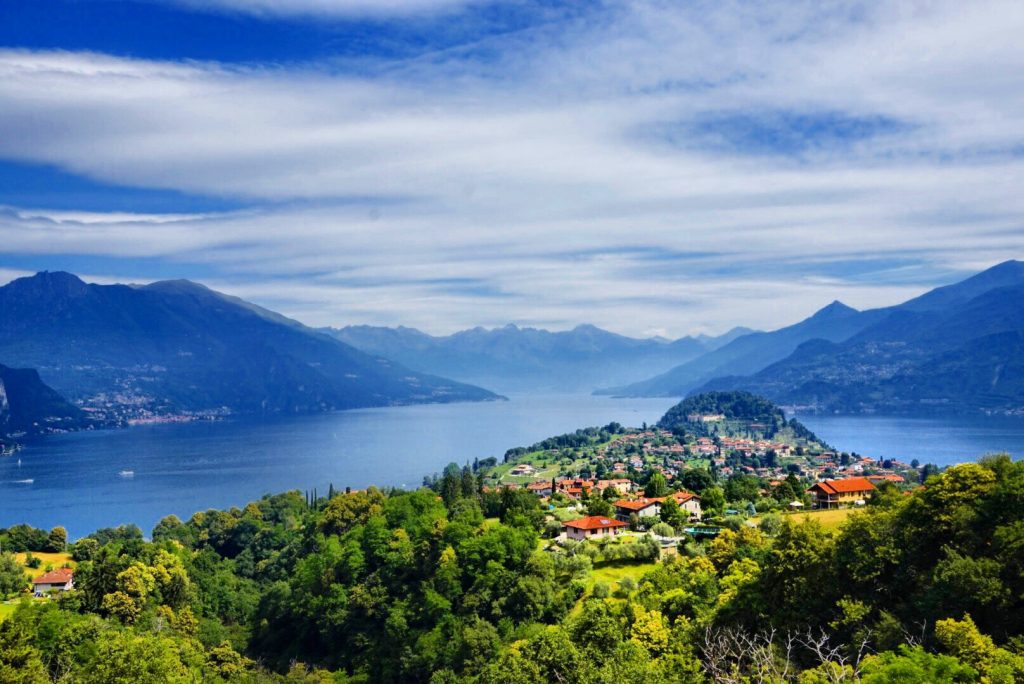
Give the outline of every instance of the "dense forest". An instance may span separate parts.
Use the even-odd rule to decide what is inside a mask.
[[[602,583],[596,555],[583,552],[588,543],[543,549],[544,516],[536,496],[522,490],[485,491],[471,468],[449,467],[430,489],[388,492],[371,489],[316,498],[296,492],[270,496],[239,509],[198,513],[185,523],[171,516],[158,523],[149,542],[133,527],[103,530],[72,545],[76,590],[49,600],[24,600],[0,625],[0,682],[698,682],[1011,682],[1024,680],[1024,465],[1003,456],[949,468],[909,495],[883,486],[863,512],[852,515],[834,532],[800,516],[767,516],[759,527],[742,524],[662,559],[636,581]],[[22,544],[59,544],[62,540],[17,529]],[[11,576],[12,556],[0,557],[0,583]]]

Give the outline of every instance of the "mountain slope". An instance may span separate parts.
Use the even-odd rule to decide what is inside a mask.
[[[443,337],[435,337],[410,328],[386,328],[366,326],[354,326],[324,331],[361,350],[389,358],[419,370],[443,375],[509,392],[540,391],[587,391],[609,382],[624,382],[655,373],[697,356],[716,346],[722,338],[682,338],[671,342],[652,339],[634,339],[582,324],[570,331],[557,332],[510,325],[494,329],[474,328]],[[730,330],[727,341],[738,333]]]
[[[207,411],[254,412],[302,412],[420,402],[494,399],[496,395],[481,389],[408,370],[385,359],[374,357],[275,313],[186,281],[170,281],[141,286],[87,284],[68,273],[42,273],[0,286],[0,357],[9,363],[38,368],[43,378],[58,391],[76,402],[117,412],[147,411],[158,412]]]
[[[753,373],[791,354],[801,343],[814,339],[841,341],[864,329],[885,315],[879,312],[860,312],[837,301],[820,310],[804,321],[772,332],[758,332],[739,337],[722,347],[650,379],[624,386],[600,390],[599,393],[627,396],[684,396],[692,389],[716,377],[727,375],[744,375]]]
[[[81,429],[92,423],[82,410],[70,404],[54,390],[43,383],[35,369],[14,369],[0,364],[0,437],[21,433],[32,435],[61,430]]]
[[[895,307],[884,319],[839,344],[816,339],[800,346],[791,356],[748,377],[721,377],[704,384],[703,390],[745,389],[780,402],[808,409],[833,412],[877,412],[896,413],[996,411],[1018,411],[1024,409],[1024,357],[1020,346],[1024,335],[1024,283],[1003,287],[1004,279],[986,281],[998,285],[965,301],[964,295],[976,290],[977,280],[958,294],[947,289],[932,301],[940,309],[922,310],[919,297],[911,308]]]

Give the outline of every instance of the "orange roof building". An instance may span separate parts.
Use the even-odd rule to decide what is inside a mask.
[[[815,484],[808,491],[814,493],[816,508],[836,508],[846,505],[862,503],[876,488],[866,477],[852,477],[843,479],[831,480],[825,480]]]
[[[611,536],[615,536],[623,528],[627,528],[627,524],[613,518],[604,516],[590,516],[563,523],[568,538],[578,540]]]

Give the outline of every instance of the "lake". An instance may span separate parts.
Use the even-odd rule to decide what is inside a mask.
[[[46,528],[63,525],[74,539],[102,527],[131,522],[139,525],[147,535],[161,517],[173,513],[184,519],[196,511],[242,505],[266,493],[315,488],[325,496],[329,486],[361,488],[371,484],[416,488],[427,474],[439,471],[450,462],[462,463],[490,456],[501,458],[507,449],[531,444],[550,436],[615,421],[630,426],[656,422],[675,401],[671,399],[619,399],[575,395],[514,397],[508,402],[458,403],[356,410],[311,416],[141,426],[122,430],[75,433],[48,437],[13,456],[0,458],[0,528],[23,522]]]
[[[841,450],[875,457],[894,458],[907,463],[916,458],[922,463],[948,465],[975,460],[990,452],[1008,452],[1015,460],[1024,458],[1024,417],[958,417],[943,419],[867,416],[839,416],[797,415],[798,419],[829,444]]]
[[[368,409],[311,416],[134,427],[126,430],[76,433],[49,437],[11,457],[0,457],[0,528],[23,521],[39,527],[65,526],[74,539],[101,527],[135,522],[148,534],[159,518],[172,513],[184,519],[198,510],[239,506],[266,493],[315,488],[325,495],[330,482],[337,488],[377,485],[419,487],[424,475],[441,470],[448,463],[502,455],[508,448],[530,444],[549,436],[615,421],[631,426],[655,422],[675,401],[671,399],[626,399],[573,395],[514,397],[511,401]],[[839,449],[870,455],[948,464],[974,459],[990,451],[1006,451],[1024,459],[1024,418],[929,420],[906,418],[799,416],[819,436]]]

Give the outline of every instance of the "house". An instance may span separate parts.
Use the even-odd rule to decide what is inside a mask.
[[[61,568],[46,573],[38,577],[33,580],[33,592],[35,596],[43,596],[52,590],[67,591],[74,588],[73,579],[73,570],[66,568]]]
[[[688,514],[691,520],[700,520],[702,516],[701,502],[700,497],[692,493],[686,492],[675,492],[669,496],[674,499],[682,510]]]
[[[614,503],[616,511],[616,517],[620,520],[628,522],[632,514],[636,514],[639,517],[659,517],[663,499],[659,498],[640,498],[633,500],[619,500]]]
[[[841,506],[862,503],[877,489],[866,477],[851,477],[843,479],[824,480],[815,484],[807,491],[815,495],[815,508],[837,508]]]
[[[615,489],[619,494],[624,495],[632,492],[636,486],[632,481],[626,478],[616,478],[614,479],[599,480],[595,487],[598,491],[603,492],[609,488]]]
[[[531,483],[526,486],[527,490],[540,496],[550,496],[552,493],[552,485],[550,480],[544,480]]]
[[[628,525],[611,517],[597,516],[590,516],[563,523],[568,539],[583,540],[590,538],[612,537]]]
[[[514,476],[522,476],[533,475],[536,473],[536,469],[530,464],[518,464],[510,470],[509,475]]]

